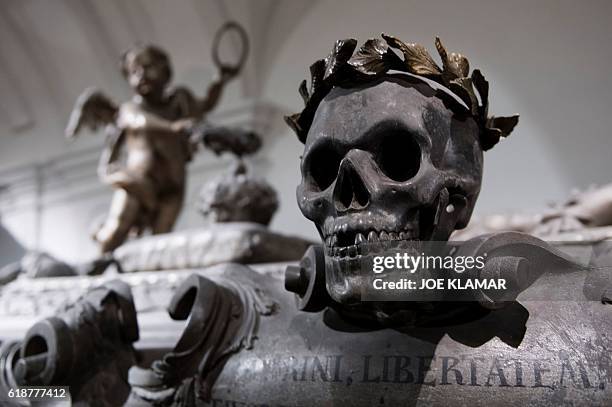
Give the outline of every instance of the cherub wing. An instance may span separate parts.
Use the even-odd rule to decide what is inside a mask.
[[[92,130],[96,130],[101,125],[114,124],[118,110],[118,106],[109,98],[99,90],[94,88],[88,88],[79,96],[72,111],[65,133],[66,137],[70,138],[74,138],[84,126]]]

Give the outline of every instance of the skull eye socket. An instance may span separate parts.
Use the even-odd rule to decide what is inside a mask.
[[[421,150],[419,145],[413,136],[407,131],[397,130],[395,131],[387,132],[383,135],[383,139],[378,149],[377,160],[379,167],[387,177],[395,181],[407,181],[416,175],[419,171],[421,158]]]
[[[337,176],[339,167],[342,157],[335,149],[328,145],[323,145],[318,147],[308,156],[306,168],[307,173],[319,190],[325,190],[333,183]]]

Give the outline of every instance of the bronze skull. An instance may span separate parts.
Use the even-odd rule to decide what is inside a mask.
[[[344,305],[359,301],[361,282],[359,265],[362,258],[414,240],[447,240],[453,230],[467,226],[480,189],[482,175],[483,151],[479,142],[479,126],[463,104],[443,87],[409,74],[387,74],[372,82],[350,87],[334,87],[323,99],[317,109],[305,141],[305,148],[301,164],[302,180],[297,189],[298,204],[304,216],[314,222],[325,245],[326,269],[326,287],[332,299]]]

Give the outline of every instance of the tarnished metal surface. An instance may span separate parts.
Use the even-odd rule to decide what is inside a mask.
[[[549,301],[521,302],[494,312],[471,307],[449,310],[449,316],[432,325],[401,329],[381,329],[343,319],[331,310],[314,313],[299,311],[293,294],[284,289],[283,265],[262,266],[253,277],[257,284],[278,306],[275,314],[260,319],[253,348],[233,355],[225,363],[212,389],[210,403],[198,400],[199,405],[229,406],[234,405],[264,405],[272,406],[351,405],[449,405],[449,400],[456,401],[455,405],[549,405],[553,404],[604,405],[612,399],[612,369],[609,352],[612,317],[610,306],[599,301]],[[134,294],[143,336],[141,345],[170,350],[175,346],[182,331],[181,325],[162,322],[160,308],[170,304],[170,297],[189,272],[167,274],[147,273],[119,276],[136,287]],[[565,290],[576,293],[582,293],[586,276],[582,273],[543,276],[528,290]],[[223,266],[201,271],[202,275],[218,282]],[[62,282],[73,287],[75,278],[56,278],[58,291]],[[151,322],[160,321],[162,325],[152,330]],[[166,337],[161,343],[149,336]],[[35,282],[52,284],[52,278]]]
[[[293,298],[282,291],[278,280],[268,279],[267,287],[280,303],[278,314],[263,320],[253,350],[242,352],[228,360],[213,389],[210,406],[237,405],[300,406],[323,405],[345,406],[400,405],[472,405],[476,406],[557,405],[608,405],[612,400],[612,365],[610,352],[612,325],[612,308],[597,301],[553,301],[521,302],[497,311],[484,311],[469,307],[435,326],[400,329],[373,329],[343,321],[331,311],[312,313],[297,312]],[[577,274],[540,279],[530,290],[553,290],[559,287],[582,292],[584,275]]]
[[[180,338],[172,349],[149,366],[131,368],[129,372],[129,382],[132,387],[132,391],[126,405],[133,406],[145,404],[181,405],[185,404],[189,405],[189,399],[201,398],[209,399],[210,391],[225,363],[233,354],[243,349],[251,349],[258,332],[262,316],[268,317],[276,311],[277,305],[257,282],[259,275],[246,267],[238,264],[230,264],[219,267],[224,273],[214,281],[195,274],[189,277],[176,292],[169,305],[168,310],[173,319],[187,320],[187,324]],[[171,391],[173,387],[177,388],[176,392]]]

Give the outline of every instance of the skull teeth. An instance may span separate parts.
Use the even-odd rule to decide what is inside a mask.
[[[326,253],[334,257],[343,258],[359,258],[361,255],[361,248],[357,245],[352,245],[345,247],[328,247]]]
[[[396,242],[398,248],[408,245],[408,241],[417,239],[412,228],[408,226],[401,231],[393,231],[383,230],[379,232],[374,230],[359,232],[347,232],[345,225],[332,228],[338,231],[325,237],[326,254],[338,258],[359,259],[362,254],[363,245],[368,244],[384,244],[384,242]]]
[[[409,223],[399,228],[392,228],[380,230],[375,230],[368,228],[363,228],[361,219],[359,221],[359,225],[357,226],[355,221],[355,226],[350,226],[348,221],[341,222],[327,223],[324,227],[324,236],[329,237],[343,233],[355,233],[356,231],[361,229],[361,233],[369,238],[369,234],[376,233],[374,234],[379,235],[383,232],[388,233],[394,233],[398,234],[398,239],[401,233],[411,236],[418,232],[418,226],[414,224]]]

